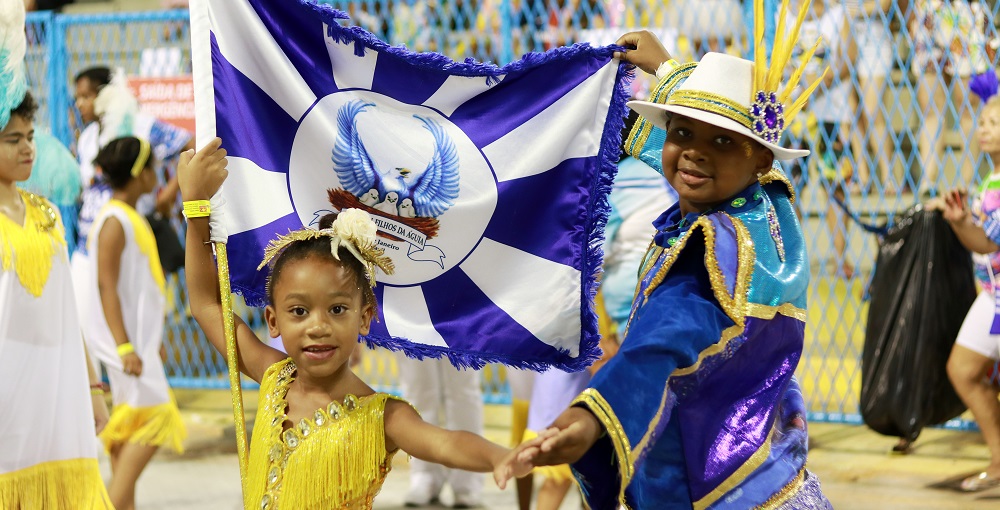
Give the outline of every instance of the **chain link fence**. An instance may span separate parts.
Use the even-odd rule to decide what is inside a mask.
[[[820,35],[825,42],[809,64],[811,71],[829,65],[833,72],[812,97],[809,105],[787,132],[787,145],[812,149],[812,157],[787,169],[794,181],[811,261],[812,284],[810,290],[805,352],[798,372],[812,420],[859,423],[860,363],[867,313],[866,294],[878,248],[877,239],[860,225],[881,226],[915,203],[954,187],[974,188],[991,169],[988,156],[980,153],[973,133],[980,100],[968,91],[968,80],[979,73],[992,72],[997,60],[997,2],[910,0],[816,0],[799,39],[811,43]],[[417,50],[439,52],[457,60],[469,58],[503,65],[526,53],[578,42],[610,44],[627,31],[643,28],[656,32],[677,60],[690,61],[712,50],[749,57],[752,2],[734,0],[335,0],[328,3],[351,14],[352,21],[391,43]],[[96,64],[123,68],[129,76],[170,76],[190,74],[189,28],[185,11],[77,15],[28,14],[28,66],[31,86],[41,104],[38,123],[71,146],[81,122],[73,104],[73,75]],[[170,307],[167,325],[168,374],[175,387],[226,387],[224,359],[210,347],[186,310],[181,276],[170,278]],[[395,358],[388,352],[366,352],[359,372],[372,386],[392,391],[396,388]],[[509,401],[503,367],[490,367],[482,372],[486,398],[493,402]],[[261,338],[267,338],[261,310],[240,307],[242,315]],[[632,84],[635,95],[642,98],[652,83],[641,76]],[[775,18],[778,1],[766,0],[767,17]]]

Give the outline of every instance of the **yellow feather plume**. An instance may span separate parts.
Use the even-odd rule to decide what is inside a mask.
[[[790,32],[783,32],[783,22],[787,16],[788,0],[784,0],[779,16],[779,27],[775,37],[776,43],[772,55],[771,71],[766,86],[766,90],[777,90],[783,75],[783,71],[789,60],[794,49],[799,32],[811,5],[811,0],[804,1],[800,8],[794,26]]]
[[[809,62],[822,42],[822,38],[818,38],[812,47],[802,55],[800,64],[789,79],[783,91],[779,97],[779,101],[783,104],[787,102],[797,86]]]
[[[790,108],[787,108],[784,114],[786,121],[793,118],[803,107],[813,92],[824,79],[829,70],[828,66],[819,77],[819,78],[814,81],[798,99],[794,102]]]
[[[755,90],[761,90],[765,83],[767,70],[766,47],[764,43],[765,32],[764,7],[763,1],[754,1],[754,89]]]
[[[772,85],[776,74],[779,81],[782,73],[783,63],[779,56],[781,53],[781,48],[784,43],[785,35],[785,20],[789,5],[789,0],[783,0],[777,15],[777,23],[771,55],[770,63],[764,83],[757,90],[775,91],[777,85]],[[756,4],[763,4],[764,0],[754,0]]]

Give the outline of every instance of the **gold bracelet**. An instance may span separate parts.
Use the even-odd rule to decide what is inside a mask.
[[[103,396],[105,393],[103,389],[97,388],[91,388],[90,392],[92,396]]]
[[[209,200],[195,200],[191,201],[183,201],[183,214],[188,219],[195,218],[208,217],[211,211],[210,202]]]
[[[135,352],[134,347],[130,342],[127,342],[122,344],[117,345],[117,352],[120,357],[122,357],[128,354]]]

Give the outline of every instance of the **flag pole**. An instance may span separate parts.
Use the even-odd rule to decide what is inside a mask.
[[[224,330],[226,345],[226,354],[233,409],[233,415],[237,445],[242,492],[246,494],[247,473],[248,465],[246,424],[244,417],[241,378],[238,361],[238,352],[235,333],[235,328],[227,251],[225,243],[216,241],[215,245]]]
[[[197,147],[203,148],[216,134],[216,113],[214,105],[214,79],[212,70],[211,37],[212,17],[210,11],[209,0],[189,0],[189,17],[191,41],[191,59],[194,91]],[[242,493],[245,497],[248,472],[248,445],[244,415],[241,379],[239,368],[227,250],[225,242],[214,242],[226,349],[226,357],[230,386]]]

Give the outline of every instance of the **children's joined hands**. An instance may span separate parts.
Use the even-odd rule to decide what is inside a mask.
[[[509,451],[494,469],[494,479],[500,489],[505,489],[507,482],[512,478],[520,478],[528,475],[535,466],[532,461],[544,441],[558,434],[559,430],[553,427],[541,432],[538,437],[526,441]]]

